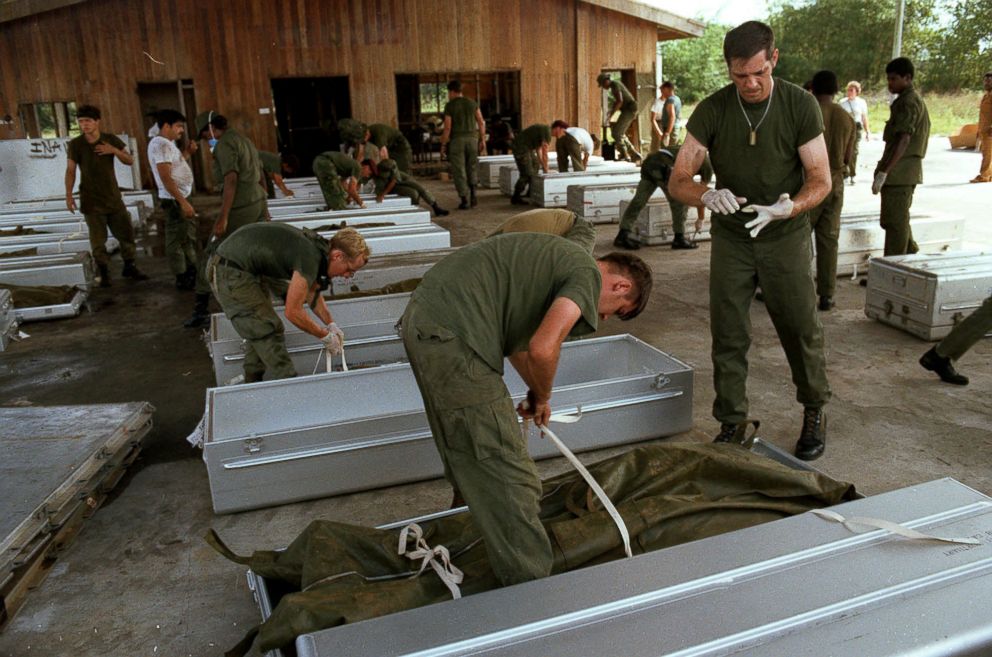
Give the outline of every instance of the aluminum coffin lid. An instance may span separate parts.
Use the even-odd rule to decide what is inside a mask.
[[[363,490],[441,476],[443,470],[424,413],[420,395],[409,364],[394,364],[370,369],[207,390],[207,422],[203,457],[208,469],[215,511],[221,513]],[[628,335],[574,341],[564,345],[554,386],[555,412],[582,412],[582,420],[569,426],[562,437],[578,452],[684,432],[691,427],[692,371],[687,365]],[[553,446],[532,432],[528,448],[535,459],[558,456]],[[510,394],[519,402],[526,393],[526,386],[509,366],[505,377]]]
[[[925,541],[910,541],[879,530],[860,535],[808,513],[671,548],[544,579],[298,637],[296,646],[299,657],[427,656],[558,657],[622,655],[626,657],[692,656],[777,657],[821,656],[920,657],[989,655],[992,648],[992,619],[987,606],[992,585],[992,500],[953,480],[944,479],[832,507],[841,515],[885,518],[937,535],[981,537],[982,545],[972,547]]]

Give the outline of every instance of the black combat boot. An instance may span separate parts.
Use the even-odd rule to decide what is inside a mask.
[[[757,434],[761,422],[757,420],[749,420],[737,424],[727,423],[721,423],[721,430],[714,439],[713,443],[729,443],[741,445],[750,448]],[[749,437],[747,434],[747,428],[753,425],[754,431]]]
[[[629,250],[636,250],[640,249],[640,243],[632,239],[628,230],[620,229],[612,244],[618,248]]]
[[[832,297],[828,296],[819,296],[818,309],[825,312],[829,311],[835,307],[835,303]]]
[[[137,268],[133,260],[126,260],[122,272],[123,277],[138,281],[148,280],[149,277]]]
[[[468,197],[462,196],[460,203],[457,207],[457,209],[462,210],[466,210],[470,208],[469,200]]]
[[[795,449],[795,456],[801,460],[810,461],[817,459],[822,455],[825,449],[827,423],[825,414],[821,408],[807,408],[803,411],[803,427]]]
[[[737,433],[738,425],[734,424],[722,423],[720,431],[713,441],[715,443],[726,443],[737,442],[735,439]]]
[[[470,207],[477,207],[478,203],[476,192],[476,188],[473,184],[469,186],[470,192]]]
[[[100,288],[107,288],[111,287],[111,282],[109,272],[109,268],[107,264],[98,265],[98,271],[100,279]]]
[[[948,383],[956,385],[968,385],[969,381],[968,377],[961,374],[956,371],[950,359],[939,355],[934,347],[929,350],[920,358],[919,362],[921,366],[930,371],[937,373],[941,380]]]
[[[431,205],[434,212],[435,216],[447,216],[450,212],[440,207],[436,201]]]
[[[529,203],[520,196],[521,195],[514,194],[511,198],[511,204],[516,205],[526,205]]]
[[[195,287],[197,275],[197,268],[193,265],[188,265],[186,270],[183,275],[185,283],[185,286],[180,289],[189,290],[193,290]]]
[[[675,233],[671,248],[675,250],[689,250],[698,248],[698,244],[686,239],[683,233]]]
[[[193,313],[190,318],[184,322],[184,327],[189,328],[200,328],[206,326],[209,322],[210,317],[208,308],[210,297],[209,293],[205,294],[197,293],[196,295]]]

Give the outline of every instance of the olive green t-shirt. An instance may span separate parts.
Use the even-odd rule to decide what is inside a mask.
[[[503,372],[503,357],[526,349],[552,303],[559,297],[569,298],[580,307],[582,315],[568,335],[576,337],[595,332],[598,320],[597,309],[602,280],[598,267],[590,254],[577,244],[553,235],[526,233],[513,233],[491,237],[459,249],[439,262],[425,274],[411,301],[426,307],[437,323],[451,330],[494,370]]]
[[[613,97],[613,104],[620,100],[621,102],[621,111],[636,111],[637,107],[635,98],[622,82],[618,80],[612,80],[609,85],[611,94]]]
[[[835,173],[845,169],[844,158],[850,147],[853,153],[853,142],[856,130],[854,122],[849,113],[834,102],[819,102],[824,126],[824,136],[828,154],[830,170]]]
[[[258,151],[259,160],[263,170],[265,173],[270,175],[275,174],[282,175],[281,160],[280,155],[274,153],[263,151]]]
[[[687,127],[689,134],[707,148],[716,177],[717,188],[727,188],[737,195],[747,199],[746,204],[772,205],[783,192],[795,197],[803,185],[804,171],[798,149],[824,132],[822,118],[816,99],[800,87],[775,77],[773,91],[769,99],[757,104],[739,103],[736,87],[730,84],[701,101],[690,117]],[[713,214],[713,233],[751,238],[744,224],[755,218],[753,213],[738,212],[732,215]],[[771,222],[755,239],[771,240],[782,234],[808,227],[808,214],[804,213],[789,220]],[[750,128],[741,107],[746,111],[752,126],[758,126],[756,145],[749,145]],[[766,106],[769,111],[762,122]]]
[[[664,148],[649,155],[643,160],[641,167],[641,178],[650,181],[659,186],[667,187],[668,181],[680,148],[678,145]],[[707,183],[713,178],[713,170],[708,155],[699,169],[699,173],[703,183]]]
[[[77,164],[80,175],[79,193],[80,197],[80,211],[84,214],[108,214],[124,210],[125,206],[118,185],[115,172],[115,155],[98,155],[94,149],[98,144],[103,143],[119,149],[126,148],[124,142],[115,135],[101,132],[97,141],[90,144],[82,134],[68,143],[67,156]]]
[[[513,141],[512,148],[515,152],[534,150],[538,149],[542,143],[550,143],[552,139],[551,130],[549,126],[545,124],[534,124],[524,129],[517,134]]]
[[[282,222],[261,222],[243,226],[230,235],[217,249],[217,254],[252,274],[282,280],[291,279],[294,272],[299,272],[310,285],[317,279],[322,266],[326,270],[326,258],[329,247],[325,239],[323,249],[319,248],[321,238],[314,239],[299,229]]]
[[[372,124],[367,127],[370,134],[369,141],[381,148],[384,146],[388,149],[392,149],[402,144],[405,140],[401,132],[397,129],[385,124]]]
[[[445,106],[443,115],[451,117],[451,136],[478,136],[478,126],[476,120],[476,113],[478,106],[476,102],[468,98],[462,96],[450,100]]]
[[[340,178],[360,177],[361,167],[357,160],[349,155],[339,151],[327,151],[315,157],[312,167],[316,176],[336,176]]]
[[[552,208],[540,208],[518,214],[504,221],[490,236],[512,233],[526,232],[556,235],[577,243],[590,254],[594,251],[596,236],[596,230],[592,223],[579,217],[573,212],[569,210]]]
[[[911,84],[890,106],[890,117],[884,128],[883,139],[887,144],[896,140],[899,133],[910,134],[910,141],[904,154],[889,173],[885,185],[914,185],[923,183],[922,168],[922,160],[926,154],[931,124],[927,108],[922,98]]]
[[[233,171],[238,175],[232,209],[248,206],[264,200],[266,195],[265,189],[261,185],[261,165],[258,152],[252,142],[232,128],[228,128],[221,136],[216,145],[213,154],[220,177],[219,182],[223,183],[224,176]]]

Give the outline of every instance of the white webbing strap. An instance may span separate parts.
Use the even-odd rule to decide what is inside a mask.
[[[330,373],[333,371],[332,360],[332,356],[331,352],[325,349],[318,356],[317,360],[313,369],[312,374],[315,375],[320,367],[322,359],[324,359],[326,364],[326,372]],[[345,354],[344,345],[342,341],[341,353],[342,363],[342,371],[346,372],[349,371]]]
[[[862,533],[877,529],[884,530],[909,539],[920,540],[932,540],[951,543],[978,545],[980,541],[970,538],[949,538],[930,535],[919,532],[894,522],[881,519],[862,517],[851,517],[847,518],[835,512],[825,509],[814,509],[810,511],[821,518],[839,523],[854,533]]]
[[[419,571],[410,578],[419,577],[429,565],[437,574],[450,591],[454,599],[458,599],[462,596],[458,585],[463,581],[464,576],[463,572],[451,563],[449,552],[446,547],[439,545],[432,548],[423,537],[423,530],[417,523],[411,523],[402,529],[399,537],[398,554],[403,555],[414,561],[421,561]],[[408,543],[412,543],[412,547],[408,550]]]
[[[537,425],[543,434],[549,437],[560,452],[573,465],[593,491],[617,526],[621,535],[627,557],[633,557],[632,552],[629,532],[621,516],[606,493],[585,467],[565,444],[547,426]],[[581,417],[581,413],[577,415],[570,415],[551,416],[551,422],[572,423],[577,422]]]
[[[67,240],[76,238],[81,236],[81,232],[69,232],[59,239],[58,244],[58,252],[59,254],[63,253],[63,243]]]

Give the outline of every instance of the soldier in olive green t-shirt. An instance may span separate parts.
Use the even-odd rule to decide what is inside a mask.
[[[448,85],[449,100],[444,109],[444,128],[441,137],[441,145],[446,151],[456,189],[461,199],[458,209],[466,209],[477,206],[476,189],[478,179],[477,174],[478,155],[485,153],[485,124],[477,103],[463,96],[461,82],[453,79]]]
[[[265,151],[259,151],[258,153],[261,166],[265,176],[265,181],[267,198],[271,199],[275,199],[275,187],[278,186],[286,198],[294,196],[294,192],[285,185],[283,178],[284,171],[282,157],[278,154]]]
[[[299,329],[321,340],[331,351],[340,352],[344,333],[336,326],[320,291],[326,289],[330,277],[351,275],[367,263],[369,253],[364,241],[353,229],[342,229],[330,241],[309,230],[301,230],[282,222],[264,222],[245,226],[235,232],[218,247],[208,266],[208,274],[221,307],[239,335],[245,340],[244,382],[261,381],[267,372],[272,379],[296,377],[296,370],[285,346],[283,322],[274,310],[267,281],[288,281],[285,310],[285,318]],[[308,312],[308,307],[324,324],[315,323]]]
[[[930,119],[925,103],[913,86],[914,66],[908,58],[896,58],[887,65],[886,70],[889,91],[899,97],[890,105],[890,118],[886,123],[883,135],[885,148],[876,168],[872,191],[875,195],[881,192],[881,212],[880,223],[886,234],[884,252],[885,256],[917,253],[919,249],[913,238],[909,218],[915,186],[923,182],[922,162],[926,154],[930,128]]]
[[[819,103],[824,125],[824,134],[831,174],[831,190],[825,199],[809,214],[816,248],[816,292],[819,299],[818,308],[822,311],[828,311],[835,306],[833,300],[836,284],[840,220],[844,199],[844,173],[853,154],[856,141],[856,130],[854,122],[849,113],[833,100],[839,87],[836,75],[831,71],[818,71],[812,79],[812,92]]]
[[[396,162],[387,158],[377,164],[370,160],[366,160],[361,163],[361,176],[360,181],[363,185],[371,181],[374,185],[374,191],[377,203],[381,203],[386,195],[393,193],[410,198],[411,202],[416,206],[422,200],[429,204],[436,216],[447,216],[450,212],[439,206],[433,195],[417,181],[400,170]]]
[[[816,310],[816,296],[810,272],[812,257],[808,212],[817,206],[830,190],[829,162],[822,133],[822,117],[814,97],[797,86],[771,75],[779,58],[770,26],[751,20],[726,33],[724,51],[732,83],[701,101],[691,115],[669,184],[670,194],[682,203],[707,206],[712,212],[710,307],[715,396],[712,415],[722,424],[716,442],[742,441],[749,417],[747,391],[748,351],[751,341],[749,308],[758,285],[764,293],[765,303],[790,366],[798,400],[803,406],[802,427],[795,454],[806,461],[820,457],[825,449],[826,423],[823,408],[831,396],[826,374],[823,331]],[[700,168],[708,152],[716,178],[716,190],[691,179]]]
[[[211,243],[200,249],[196,287],[196,297],[193,314],[184,324],[187,328],[200,328],[209,322],[208,310],[210,287],[206,274],[206,264],[208,257],[224,239],[242,226],[268,220],[269,216],[266,198],[265,179],[257,149],[251,141],[229,126],[226,118],[213,110],[199,113],[195,120],[196,138],[207,140],[215,162],[214,172],[218,173],[223,184],[221,208],[213,227]]]
[[[358,162],[352,157],[344,153],[336,151],[327,151],[317,156],[313,161],[312,168],[317,179],[329,211],[345,210],[349,199],[360,208],[364,209],[365,205],[358,193],[358,181],[361,174],[361,168]]]
[[[608,73],[600,73],[597,78],[597,82],[601,89],[609,91],[613,101],[609,111],[611,119],[614,114],[619,113],[615,121],[611,121],[611,133],[617,153],[617,159],[635,161],[640,161],[642,157],[639,151],[627,136],[627,132],[637,115],[638,108],[635,98],[623,83],[618,80],[611,80]]]
[[[538,515],[541,484],[518,423],[517,414],[545,425],[550,417],[552,384],[563,339],[594,333],[600,320],[615,314],[628,319],[640,312],[650,292],[651,272],[641,260],[616,253],[595,261],[582,246],[553,235],[515,233],[495,236],[464,247],[437,263],[425,276],[413,294],[402,319],[400,332],[423,400],[429,423],[449,481],[463,496],[484,539],[492,570],[503,586],[548,576],[552,565],[552,546]],[[515,408],[502,377],[506,357],[527,384],[529,405]]]
[[[386,149],[381,157],[392,159],[403,173],[411,174],[412,152],[412,147],[404,135],[397,129],[384,124],[372,124],[367,126],[365,141],[373,144],[380,149]]]
[[[504,221],[490,236],[519,232],[527,232],[557,235],[580,245],[591,255],[595,247],[596,235],[595,226],[590,222],[576,215],[576,213],[569,210],[553,208],[539,208],[515,215]]]
[[[543,124],[534,124],[517,133],[512,143],[512,150],[515,162],[518,169],[519,177],[515,185],[511,202],[518,205],[527,203],[523,198],[525,189],[529,195],[529,188],[533,177],[537,175],[538,166],[546,175],[548,171],[548,150],[552,137],[550,126]]]
[[[96,106],[84,105],[77,110],[77,118],[82,134],[69,142],[67,149],[67,166],[65,175],[66,207],[75,213],[76,205],[73,193],[77,166],[81,175],[79,190],[80,208],[87,226],[91,252],[99,270],[101,287],[110,287],[109,263],[110,257],[106,248],[108,230],[119,242],[124,263],[123,276],[137,280],[145,280],[149,278],[135,266],[136,246],[133,226],[118,186],[115,171],[115,159],[126,165],[133,164],[133,157],[127,152],[125,144],[117,136],[100,131],[101,112]]]

